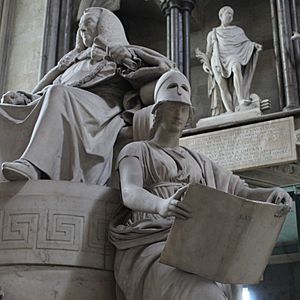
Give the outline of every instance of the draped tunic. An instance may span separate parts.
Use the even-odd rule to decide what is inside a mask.
[[[211,103],[212,115],[219,115],[224,111],[222,103],[216,90],[216,82],[215,77],[220,76],[227,80],[227,85],[232,95],[232,106],[235,107],[239,105],[236,94],[234,90],[232,76],[234,66],[239,64],[242,68],[243,79],[242,86],[244,99],[250,99],[250,89],[257,62],[258,58],[258,52],[255,47],[255,43],[248,38],[242,28],[234,25],[230,26],[213,28],[209,33],[207,39],[207,47],[212,49],[210,60],[210,64],[214,75],[210,74],[208,80],[208,93]]]

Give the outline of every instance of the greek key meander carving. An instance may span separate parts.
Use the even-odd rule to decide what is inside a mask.
[[[102,205],[103,210],[97,210],[97,214],[89,215],[87,213],[70,211],[48,209],[43,211],[31,209],[27,211],[23,210],[11,209],[0,210],[0,250],[17,249],[41,249],[62,250],[75,251],[96,252],[100,255],[107,255],[112,253],[113,249],[107,240],[107,229],[111,214],[111,209],[106,207],[111,205]]]

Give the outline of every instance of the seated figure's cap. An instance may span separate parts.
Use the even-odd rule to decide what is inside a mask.
[[[152,113],[156,113],[155,112],[158,106],[165,102],[176,102],[186,104],[191,106],[191,87],[189,82],[187,78],[180,71],[173,69],[163,74],[159,79],[156,84],[154,92],[154,101],[155,103],[152,109]]]

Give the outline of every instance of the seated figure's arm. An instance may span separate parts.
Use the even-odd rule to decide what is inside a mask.
[[[59,66],[56,66],[50,70],[38,83],[35,87],[32,92],[34,94],[39,92],[47,86],[51,84],[61,73],[61,68],[60,70]]]
[[[39,95],[35,95],[40,92],[44,89],[44,88],[52,83],[61,73],[61,69],[62,68],[57,65],[48,72],[39,82],[35,87],[31,93],[28,93],[23,91],[19,91],[15,92],[11,91],[8,92],[3,95],[0,101],[2,103],[17,105],[26,105],[32,102],[38,98],[39,98]]]
[[[250,188],[245,186],[237,195],[251,200],[264,201],[270,203],[279,204],[283,205],[280,211],[280,214],[283,215],[289,212],[292,206],[292,199],[287,192],[282,189],[278,187],[272,188]]]
[[[54,80],[61,74],[70,66],[73,64],[76,58],[80,52],[81,51],[79,48],[75,48],[69,52],[62,57],[59,61],[56,66],[55,66],[44,75],[44,76],[35,87],[32,92],[33,94],[36,93],[40,92],[47,86],[53,83]]]
[[[142,169],[139,160],[135,157],[126,157],[121,160],[119,166],[122,196],[124,205],[135,211],[142,211],[161,215],[163,217],[174,216],[183,219],[185,219],[191,216],[191,210],[184,204],[179,201],[180,197],[187,190],[187,186],[177,191],[172,197],[165,199],[159,197],[149,192],[143,188],[143,178]]]

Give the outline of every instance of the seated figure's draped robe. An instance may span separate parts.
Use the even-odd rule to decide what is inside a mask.
[[[170,68],[171,64],[165,57],[156,52],[146,48],[135,46],[128,46],[132,52],[149,56],[159,63],[151,65],[145,64],[135,72],[122,72],[114,62],[105,59],[95,62],[89,57],[90,49],[83,50],[66,69],[54,80],[53,85],[47,86],[42,92],[39,99],[27,105],[10,105],[4,104],[0,105],[0,162],[12,161],[21,157],[28,160],[54,180],[67,180],[92,184],[106,185],[111,173],[114,144],[120,131],[126,125],[121,115],[124,110],[123,103],[125,94],[135,89],[138,93],[138,88],[149,81],[156,79]]]
[[[180,300],[184,299],[193,300],[208,300],[235,299],[235,293],[230,285],[220,284],[160,263],[159,258],[174,218],[164,218],[159,215],[138,211],[131,211],[123,207],[112,222],[110,230],[110,239],[117,249],[114,272],[118,287],[118,300]],[[237,194],[245,187],[245,183],[239,177],[224,169],[219,167],[207,158],[195,152],[183,147],[174,148],[167,148],[148,142],[136,142],[126,145],[119,154],[118,163],[126,157],[134,157],[139,160],[142,169],[143,179],[143,188],[162,198],[168,198],[174,194],[177,189],[189,183],[201,183],[228,193]]]

